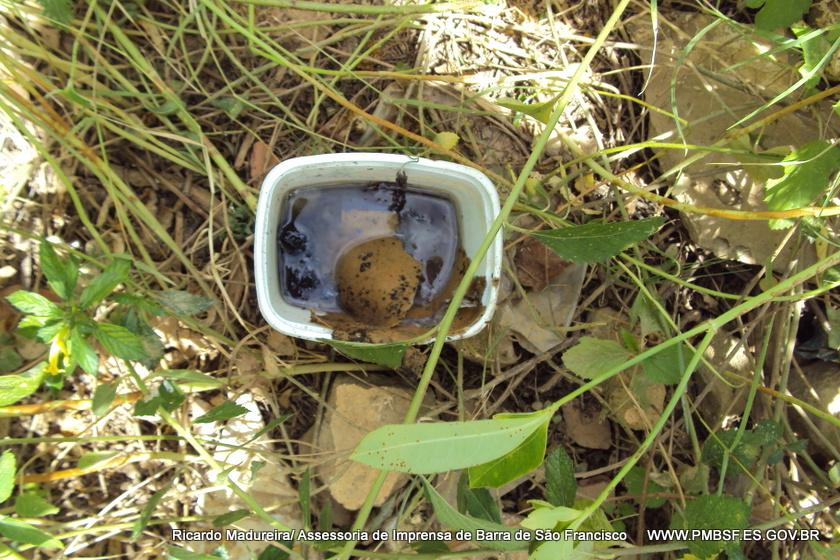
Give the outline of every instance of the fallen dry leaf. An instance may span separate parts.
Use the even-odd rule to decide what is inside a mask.
[[[555,279],[570,263],[561,258],[544,244],[533,237],[527,237],[518,247],[514,261],[518,279],[523,286],[531,288],[535,291],[541,291]]]
[[[611,431],[608,421],[602,417],[599,410],[593,407],[583,410],[574,402],[562,407],[563,416],[566,424],[565,429],[567,435],[578,445],[592,449],[609,449],[611,445]]]

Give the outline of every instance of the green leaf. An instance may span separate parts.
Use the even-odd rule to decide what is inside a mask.
[[[220,405],[215,407],[211,410],[195,419],[194,423],[208,423],[225,420],[239,416],[248,412],[247,408],[232,401],[226,401]]]
[[[54,514],[59,512],[59,508],[55,506],[37,494],[29,492],[18,495],[15,502],[15,510],[18,515],[22,517],[41,517]]]
[[[501,513],[499,505],[490,493],[486,488],[470,488],[469,483],[469,477],[463,472],[458,481],[457,492],[458,510],[472,517],[497,523],[501,523]]]
[[[709,436],[702,446],[701,459],[704,463],[717,467],[721,467],[726,448],[731,450],[728,474],[736,473],[739,467],[731,468],[739,463],[746,469],[750,468],[758,458],[760,454],[760,444],[755,443],[750,436],[750,431],[746,430],[735,448],[731,449],[737,434],[737,428],[718,432]],[[733,457],[737,462],[733,463]]]
[[[157,372],[157,375],[163,378],[178,382],[192,388],[198,389],[205,388],[217,388],[223,386],[225,382],[198,371],[181,369],[174,370],[162,370]]]
[[[559,96],[545,102],[535,103],[523,103],[514,99],[508,98],[501,98],[496,100],[496,104],[515,112],[519,112],[530,116],[544,124],[548,123],[555,104]]]
[[[207,310],[215,304],[213,300],[184,291],[168,290],[155,293],[157,299],[163,305],[176,315],[183,316],[191,316],[199,314]]]
[[[251,513],[251,511],[247,509],[238,509],[215,517],[212,521],[213,527],[222,527],[233,524],[242,519],[248,517]]]
[[[120,452],[114,451],[110,451],[108,452],[92,452],[83,454],[80,458],[77,464],[77,468],[84,470],[88,469],[101,462],[106,461],[116,456]]]
[[[158,504],[171,487],[172,485],[172,481],[154,494],[152,496],[144,507],[140,515],[133,525],[130,541],[136,541],[145,528]]]
[[[649,380],[656,383],[667,384],[678,384],[686,367],[692,354],[690,350],[686,345],[680,343],[666,348],[642,361],[643,372]]]
[[[456,422],[427,423],[383,426],[366,435],[353,452],[351,459],[379,469],[417,474],[430,474],[465,468],[486,463],[503,456],[515,449],[549,421],[554,410],[550,408],[538,412],[520,415],[514,418]]]
[[[23,365],[23,360],[16,350],[16,349],[10,346],[0,346],[0,372],[5,373],[15,371]]]
[[[108,412],[116,396],[118,386],[118,382],[115,382],[107,384],[101,384],[96,387],[92,401],[92,409],[93,413],[97,418],[101,417]]]
[[[71,332],[70,337],[69,351],[71,356],[75,359],[84,371],[89,374],[95,376],[98,374],[99,362],[99,356],[93,348],[80,333],[78,329],[74,328]]]
[[[71,260],[63,261],[59,258],[50,242],[42,240],[39,248],[40,264],[41,269],[49,284],[54,293],[64,300],[68,300],[72,296],[78,275],[78,269]]]
[[[604,261],[620,253],[627,248],[648,238],[664,224],[665,218],[656,217],[648,219],[619,222],[591,222],[581,225],[530,234],[536,238],[564,259],[575,262],[593,263]]]
[[[545,423],[539,427],[516,448],[512,451],[496,459],[480,465],[474,466],[468,469],[470,483],[471,487],[487,487],[498,488],[520,477],[537,468],[543,461],[547,440],[548,418]]]
[[[177,546],[171,545],[167,547],[167,560],[229,560],[229,557],[223,547],[219,547],[211,554],[191,551]]]
[[[36,391],[40,385],[45,375],[46,371],[47,362],[45,361],[37,364],[22,374],[13,374],[0,376],[0,406],[5,406],[10,405],[28,396]]]
[[[546,500],[553,505],[571,507],[574,503],[577,485],[574,473],[574,464],[572,459],[562,447],[558,447],[547,456],[545,465],[546,487]]]
[[[439,145],[445,149],[450,150],[454,148],[459,141],[459,137],[456,133],[445,131],[436,134],[433,140],[434,143]]]
[[[61,309],[54,303],[45,297],[37,293],[21,290],[19,290],[6,297],[9,303],[22,312],[39,317],[45,317],[56,318],[62,315]]]
[[[514,540],[514,536],[517,529],[496,523],[463,515],[451,506],[429,483],[426,479],[422,478],[430,502],[440,524],[451,529],[468,531],[475,536],[477,530],[506,532],[510,535],[510,540],[483,540],[479,542],[483,548],[489,548],[494,550],[507,551],[528,549],[528,542]]]
[[[683,524],[682,528],[690,530],[717,529],[743,530],[747,527],[750,514],[750,507],[740,499],[731,496],[713,495],[706,495],[690,501],[686,506],[682,520]],[[690,540],[687,544],[690,552],[701,558],[708,558],[720,552],[728,542],[724,541]]]
[[[9,539],[16,542],[33,545],[38,547],[55,549],[62,548],[62,543],[51,535],[34,527],[27,523],[5,516],[0,516],[0,534]]]
[[[764,2],[752,1],[747,6],[754,8],[760,6],[763,2],[763,7],[756,15],[755,24],[758,29],[769,31],[773,31],[782,28],[786,28],[799,21],[811,6],[812,0],[767,0]]]
[[[579,558],[579,555],[574,555],[574,542],[562,539],[556,540],[545,541],[537,547],[529,557],[529,560],[555,560],[559,559],[568,560]]]
[[[154,416],[161,405],[161,400],[159,396],[155,396],[146,400],[140,400],[135,403],[134,414],[136,416]]]
[[[552,506],[546,503],[542,503],[543,505],[536,507],[521,523],[522,526],[530,529],[553,529],[559,524],[566,524],[570,523],[579,517],[582,512],[573,508],[562,506]],[[537,500],[531,503],[540,504]]]
[[[116,324],[104,323],[97,323],[94,333],[95,337],[110,354],[117,357],[128,360],[141,361],[148,357],[142,338],[123,327]]]
[[[11,495],[13,491],[15,483],[16,462],[16,458],[14,454],[11,450],[5,450],[0,458],[0,503],[5,502]]]
[[[63,24],[69,24],[72,20],[73,15],[72,4],[72,0],[38,0],[38,2],[43,8],[43,14],[48,18]]]
[[[577,344],[565,352],[562,357],[564,365],[571,371],[583,379],[591,379],[622,364],[632,357],[630,353],[615,341],[583,336]]]
[[[811,89],[819,83],[820,77],[820,64],[823,59],[831,48],[831,42],[827,39],[826,34],[822,32],[808,39],[801,39],[805,36],[810,34],[815,31],[807,25],[793,25],[791,28],[795,36],[801,40],[801,47],[803,55],[803,63],[799,70],[800,75],[804,78],[811,76],[804,84],[805,89]]]
[[[768,181],[765,190],[765,200],[769,210],[777,211],[794,209],[809,206],[816,197],[827,190],[829,177],[840,168],[840,148],[822,140],[818,140],[809,143],[790,153],[782,162],[784,174],[781,178]],[[786,219],[769,221],[770,229],[782,229],[792,226],[794,221]]]
[[[325,341],[325,342],[349,358],[355,359],[392,368],[396,368],[400,366],[408,344],[392,343],[394,344],[372,344],[356,343],[333,340]]]
[[[211,100],[210,104],[214,107],[220,109],[225,112],[228,117],[232,119],[236,119],[245,107],[244,103],[235,97],[231,96],[223,96]]]
[[[641,333],[643,337],[656,333],[667,334],[667,327],[662,317],[655,306],[643,292],[639,292],[634,301],[630,309],[630,316],[634,324],[638,322],[640,325]],[[661,301],[657,302],[661,305]]]
[[[178,408],[185,400],[185,396],[181,390],[171,380],[164,380],[160,385],[158,389],[158,397],[160,400],[160,406],[168,412],[171,412]]]
[[[122,293],[118,293],[111,296],[112,300],[128,307],[132,307],[150,314],[154,316],[161,316],[165,314],[163,307],[155,301],[150,299],[147,297],[134,294]]]
[[[128,279],[131,264],[129,260],[124,258],[116,258],[113,262],[104,269],[102,273],[95,277],[83,291],[80,297],[80,306],[85,309],[97,304],[112,292],[119,284],[124,282]]]
[[[644,499],[645,507],[653,509],[661,507],[667,501],[665,497],[648,497],[652,494],[664,493],[667,489],[653,481],[650,477],[647,477],[647,485],[645,486],[646,471],[639,467],[633,467],[623,479],[628,491],[628,496],[632,496],[637,503],[641,503],[644,489]]]

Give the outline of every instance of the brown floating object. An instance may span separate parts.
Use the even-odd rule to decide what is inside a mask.
[[[394,326],[404,318],[412,307],[420,280],[421,266],[419,262],[406,252],[402,242],[397,237],[384,237],[365,242],[351,249],[339,259],[336,271],[336,279],[340,304],[345,311],[355,319],[364,323],[377,326]]]

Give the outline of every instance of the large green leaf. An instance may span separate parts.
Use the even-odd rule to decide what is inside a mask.
[[[675,523],[678,527],[682,521],[682,528],[691,530],[720,529],[743,530],[748,526],[751,507],[741,500],[732,496],[714,495],[706,495],[690,501],[686,506],[683,519],[675,518]],[[689,551],[700,558],[709,558],[721,551],[728,543],[724,541],[712,541],[695,539],[687,542]]]
[[[94,334],[96,338],[109,353],[117,357],[128,360],[141,361],[148,357],[142,338],[124,327],[110,323],[98,323]]]
[[[86,373],[96,376],[98,374],[99,362],[99,356],[83,335],[75,327],[71,332],[69,350],[71,355]]]
[[[812,0],[747,0],[746,5],[751,8],[761,8],[756,15],[755,24],[758,29],[769,31],[786,28],[800,20],[811,6]]]
[[[664,218],[657,217],[648,219],[619,222],[591,222],[581,225],[548,231],[530,233],[561,257],[570,261],[588,263],[601,262],[619,254],[625,249],[648,238],[664,224]]]
[[[508,535],[510,538],[474,541],[483,547],[503,551],[523,550],[528,548],[528,542],[514,540],[517,529],[482,519],[477,519],[461,514],[448,503],[426,480],[422,478],[430,502],[441,525],[452,529],[468,531],[471,535],[476,536],[478,531],[497,532]]]
[[[572,459],[562,447],[558,447],[547,456],[545,464],[546,488],[546,500],[553,505],[570,507],[574,504],[577,487],[574,471],[574,464]]]
[[[36,528],[29,524],[6,516],[0,516],[0,534],[9,539],[16,542],[34,545],[43,548],[53,548],[57,549],[62,547],[61,541],[49,534]]]
[[[6,450],[0,457],[0,503],[5,502],[12,494],[14,487],[16,467],[16,458],[14,454],[11,450]]]
[[[691,350],[685,345],[681,343],[666,348],[644,360],[642,363],[644,373],[650,381],[663,384],[677,384],[681,379],[686,366],[688,363],[692,354]]]
[[[121,283],[127,281],[130,268],[130,261],[123,258],[116,258],[113,262],[104,269],[102,273],[95,277],[83,291],[80,297],[80,305],[85,308],[95,305],[101,301],[107,296]]]
[[[23,290],[19,290],[6,297],[9,303],[22,312],[39,317],[49,317],[53,318],[61,316],[62,312],[60,308],[54,303],[40,294]]]
[[[784,173],[781,178],[767,181],[765,192],[765,201],[770,210],[787,210],[805,207],[811,204],[816,197],[827,190],[830,176],[840,168],[840,148],[822,140],[818,140],[809,143],[790,153],[782,162]],[[790,227],[795,222],[787,219],[770,220],[769,224],[772,229],[779,229]]]
[[[492,461],[469,468],[469,479],[471,487],[487,487],[498,488],[520,477],[537,468],[543,461],[547,439],[548,422],[549,418],[543,425],[539,427],[523,442],[512,451]]]
[[[73,13],[73,5],[72,0],[38,0],[38,3],[42,6],[46,17],[63,24],[68,24],[72,21]]]
[[[332,340],[326,342],[347,357],[392,368],[396,368],[400,366],[404,355],[407,348],[407,344],[396,343],[386,344],[375,344],[357,343]]]
[[[418,474],[430,474],[465,468],[490,462],[511,452],[527,440],[535,431],[544,427],[553,413],[553,408],[537,412],[520,415],[512,418],[458,422],[426,423],[403,425],[386,425],[371,432],[361,441],[351,456],[353,460],[380,469]]]
[[[49,241],[43,240],[40,245],[39,252],[41,269],[51,288],[61,299],[68,300],[72,296],[78,276],[78,268],[75,263],[70,259],[63,261],[59,258]]]
[[[248,412],[247,408],[231,401],[226,401],[223,403],[215,407],[211,410],[195,419],[194,423],[208,423],[225,420],[239,416]]]
[[[578,343],[564,353],[562,359],[565,366],[571,371],[583,379],[591,379],[622,364],[632,357],[630,353],[615,341],[584,336],[580,339]]]
[[[54,505],[36,493],[29,492],[18,495],[15,501],[15,510],[18,515],[22,517],[41,517],[54,514],[59,512],[59,508]]]
[[[36,391],[40,385],[44,377],[46,370],[47,362],[43,361],[21,374],[13,374],[0,376],[0,406],[5,406],[10,405],[28,396]]]
[[[467,514],[472,517],[482,519],[493,522],[501,523],[501,511],[498,503],[486,488],[470,488],[469,483],[469,477],[465,472],[459,478],[457,489],[457,495],[458,511]]]

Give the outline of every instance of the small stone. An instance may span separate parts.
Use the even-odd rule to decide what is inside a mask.
[[[327,412],[317,440],[321,452],[330,454],[338,459],[322,463],[317,469],[317,474],[329,487],[330,494],[340,504],[349,510],[359,510],[378,475],[378,470],[349,460],[347,456],[369,432],[383,425],[401,423],[408,409],[411,399],[411,393],[404,389],[395,387],[371,386],[352,379],[341,379],[335,383],[327,400]],[[404,484],[407,479],[403,473],[389,473],[375,501],[375,506],[380,506],[390,495]]]
[[[407,253],[401,241],[395,237],[384,237],[365,242],[351,249],[339,259],[336,276],[340,305],[355,319],[368,325],[389,327],[395,325],[404,318],[411,308],[419,285],[421,269],[420,263]]]

